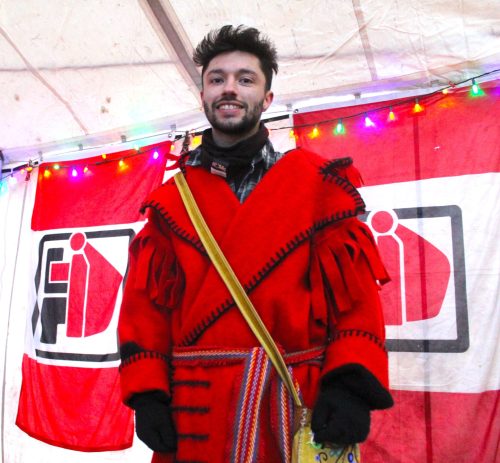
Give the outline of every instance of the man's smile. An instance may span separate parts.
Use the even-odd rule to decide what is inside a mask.
[[[215,104],[216,109],[227,110],[237,109],[241,109],[244,108],[244,104],[241,103],[237,101],[229,101],[226,99]]]
[[[242,111],[245,109],[245,105],[237,102],[230,102],[224,101],[216,104],[215,109],[221,117],[228,117],[228,118],[240,116]]]

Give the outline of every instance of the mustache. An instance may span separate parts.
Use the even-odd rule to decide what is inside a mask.
[[[232,97],[228,96],[223,96],[225,97],[222,97],[213,103],[212,102],[212,107],[215,107],[220,104],[225,102],[238,104],[244,108],[247,108],[248,105],[244,102],[242,102]]]

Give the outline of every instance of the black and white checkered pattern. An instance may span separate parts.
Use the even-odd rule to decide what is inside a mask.
[[[274,150],[272,143],[268,139],[266,143],[255,158],[251,162],[248,170],[243,177],[239,177],[237,183],[235,178],[228,177],[226,180],[242,204],[253,190],[257,184],[268,170],[284,155]],[[190,152],[186,165],[193,166],[201,166],[201,145]]]

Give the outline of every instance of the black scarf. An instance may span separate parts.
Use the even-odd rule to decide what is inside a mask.
[[[203,133],[201,148],[201,162],[203,167],[215,174],[226,178],[231,177],[238,177],[248,170],[252,161],[259,153],[267,141],[269,132],[262,122],[257,133],[245,139],[230,147],[221,147],[215,144],[212,133],[212,129],[207,129]]]

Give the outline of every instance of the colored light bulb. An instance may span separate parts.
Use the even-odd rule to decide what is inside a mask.
[[[318,137],[320,133],[318,127],[314,127],[310,134],[309,135],[310,138],[313,139]]]
[[[158,151],[155,151],[153,155],[153,157],[155,160],[158,159],[159,155]]]
[[[338,135],[345,134],[345,127],[342,122],[342,120],[339,120],[335,127],[334,132],[335,135]]]
[[[71,172],[72,177],[77,177],[78,175],[78,170],[77,172],[76,168],[73,168]]]
[[[391,107],[390,110],[388,117],[388,121],[392,122],[396,120],[396,116],[393,110],[392,109]]]
[[[424,111],[424,110],[423,106],[419,104],[419,103],[417,98],[414,106],[413,109],[414,114],[415,113],[419,113]]]
[[[472,97],[483,96],[484,94],[484,92],[476,82],[474,78],[472,81],[471,93],[470,91]]]
[[[365,127],[369,128],[374,127],[375,127],[375,123],[373,122],[369,116],[365,116]]]

